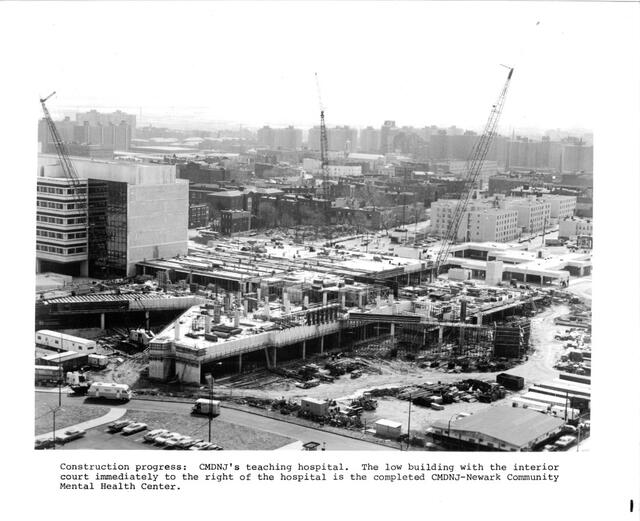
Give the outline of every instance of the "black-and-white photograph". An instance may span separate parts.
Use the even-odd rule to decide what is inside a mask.
[[[0,98],[3,187],[2,288],[2,491],[7,516],[56,520],[79,514],[95,520],[200,518],[286,520],[427,518],[453,520],[637,519],[640,500],[640,389],[637,384],[640,326],[640,1],[266,1],[190,1],[0,2]]]
[[[451,7],[431,5],[326,4],[252,6],[257,12],[274,9],[299,24],[249,22],[244,28],[237,18],[247,6],[205,4],[186,8],[198,13],[184,39],[153,37],[154,25],[141,27],[103,63],[95,57],[41,80],[37,128],[35,342],[35,449],[380,451],[589,451],[591,426],[591,301],[594,211],[594,130],[585,83],[589,54],[567,54],[587,29],[566,16],[512,8],[509,22],[456,17]],[[308,31],[312,11],[331,21]],[[158,4],[158,25],[167,28],[169,12]],[[235,45],[251,29],[251,45]],[[353,25],[359,11],[365,23]],[[121,20],[124,34],[132,22]]]

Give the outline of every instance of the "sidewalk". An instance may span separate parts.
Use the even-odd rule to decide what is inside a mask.
[[[111,408],[108,413],[103,416],[71,426],[64,427],[56,431],[59,433],[65,430],[72,429],[72,428],[85,430],[109,423],[118,420],[127,413],[127,409],[123,408]],[[53,437],[53,431],[35,436],[35,440],[51,438]]]

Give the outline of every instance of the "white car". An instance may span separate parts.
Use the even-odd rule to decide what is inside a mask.
[[[184,437],[186,438],[178,442],[176,448],[184,450],[188,449],[193,446],[204,441],[201,439],[195,439],[191,437]]]
[[[182,436],[181,434],[176,432],[171,432],[173,433],[164,434],[156,437],[154,441],[155,441],[155,444],[160,445],[165,445],[168,440],[173,438]]]
[[[125,435],[129,435],[143,431],[147,429],[147,424],[139,422],[138,422],[130,424],[122,429],[122,434]]]
[[[181,435],[171,438],[167,439],[165,443],[165,448],[168,449],[178,448],[178,444],[191,438],[188,436]]]
[[[157,436],[158,437],[159,436],[168,434],[170,432],[166,429],[155,429],[145,434],[144,439],[144,441],[149,442],[154,442]]]

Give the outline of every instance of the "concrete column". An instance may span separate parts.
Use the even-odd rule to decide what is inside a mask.
[[[270,315],[269,298],[268,296],[265,296],[264,300],[265,310],[265,314],[267,318],[268,319]]]
[[[243,301],[244,317],[247,317],[248,315],[248,300],[246,299]]]
[[[323,292],[323,298],[322,302],[323,306],[326,306],[327,304],[328,297],[326,292]]]
[[[242,373],[242,354],[239,354],[238,357],[238,373]]]
[[[257,298],[258,301],[261,300],[261,289],[259,286],[256,288]]]
[[[423,340],[422,345],[425,346],[426,344],[426,333],[427,331],[425,327],[423,330]]]
[[[105,313],[101,313],[100,318],[100,328],[101,330],[105,330]]]
[[[273,362],[273,367],[276,367],[277,363],[277,348],[275,345],[273,348],[273,359],[272,364]]]
[[[392,323],[390,325],[390,333],[393,338],[395,335],[395,325],[396,324]]]
[[[147,311],[145,311],[145,329],[148,330],[150,329],[150,313],[147,309]]]
[[[438,341],[441,344],[443,342],[443,338],[444,326],[439,326]]]
[[[324,342],[325,338],[323,335],[320,339],[320,352],[321,354],[324,353]]]
[[[363,306],[364,297],[363,293],[359,293],[358,298],[358,305],[362,310]]]
[[[234,327],[237,328],[239,327],[239,323],[240,311],[239,309],[236,309],[234,313]]]
[[[346,306],[346,295],[344,292],[341,297],[341,304],[342,308],[345,308]]]
[[[305,295],[303,301],[303,307],[304,309],[308,309],[309,305],[309,299],[308,295]]]
[[[305,360],[306,358],[306,340],[302,342],[302,359]]]

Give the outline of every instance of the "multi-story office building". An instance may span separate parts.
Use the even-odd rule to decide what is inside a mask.
[[[395,121],[391,120],[386,120],[383,124],[380,130],[380,147],[379,149],[381,154],[386,154],[394,151],[393,148],[393,141],[396,134],[398,130],[396,126]]]
[[[555,219],[562,220],[573,216],[576,210],[577,198],[576,196],[559,195],[551,194],[546,194],[542,196],[542,200],[550,203],[550,217]]]
[[[38,177],[37,184],[36,246],[37,272],[56,271],[63,273],[77,273],[86,275],[88,271],[87,261],[88,257],[87,191],[87,179],[80,180],[78,188],[65,177],[43,177]]]
[[[362,176],[362,167],[359,165],[327,165],[327,175],[333,178],[356,177]]]
[[[95,277],[135,275],[135,263],[148,259],[172,257],[187,252],[188,209],[188,181],[176,178],[175,165],[164,165],[92,160],[87,158],[72,158],[80,182],[87,187],[88,212],[84,218],[71,203],[70,185],[65,176],[56,155],[41,154],[38,159],[38,198],[37,221],[39,229],[37,256],[39,271],[58,271]]]

